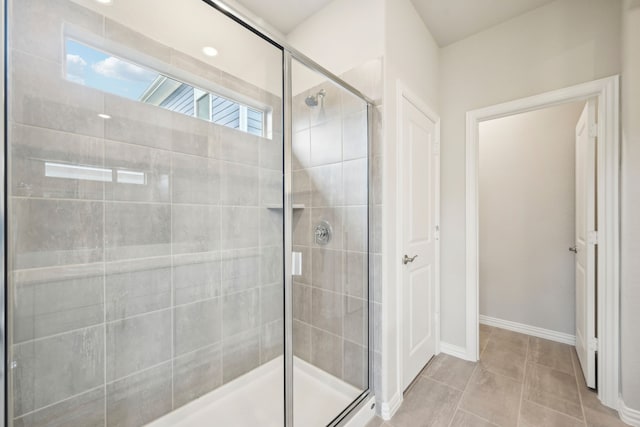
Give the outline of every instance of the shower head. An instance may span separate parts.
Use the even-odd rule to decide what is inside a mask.
[[[326,95],[326,91],[324,89],[320,89],[320,91],[314,95],[310,95],[306,97],[305,102],[308,107],[315,107],[322,103],[322,101],[325,95]]]

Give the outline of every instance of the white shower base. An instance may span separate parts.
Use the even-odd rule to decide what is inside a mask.
[[[279,357],[266,364],[174,411],[149,424],[150,427],[198,427],[221,426],[246,427],[283,427],[284,395],[283,389],[284,377],[283,357]],[[360,390],[302,360],[294,358],[294,426],[321,427],[326,425],[360,395]]]

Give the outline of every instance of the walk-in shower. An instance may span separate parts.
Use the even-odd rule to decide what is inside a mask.
[[[301,55],[250,26],[237,15],[213,1],[127,0],[7,0],[6,81],[6,252],[6,391],[6,425],[17,427],[54,426],[336,426],[369,397],[371,386],[369,292],[369,104],[358,92]]]

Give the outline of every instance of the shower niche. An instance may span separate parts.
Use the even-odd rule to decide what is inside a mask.
[[[100,2],[89,0],[8,0],[6,153],[7,215],[7,294],[4,302],[7,315],[7,418],[9,426],[207,426],[212,424],[241,426],[322,426],[343,424],[355,408],[370,396],[369,235],[369,103],[356,91],[309,60],[235,21],[222,2],[151,0]]]

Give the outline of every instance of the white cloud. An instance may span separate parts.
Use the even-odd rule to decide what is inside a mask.
[[[78,83],[84,85],[86,83],[84,78],[80,76],[71,74],[67,74],[67,79],[73,82]]]
[[[67,77],[68,79],[77,83],[84,84],[84,71],[87,63],[81,56],[72,54],[66,54],[66,63]]]
[[[137,82],[145,82],[151,80],[153,80],[156,74],[152,72],[114,57],[110,57],[92,65],[93,71],[105,77]]]

